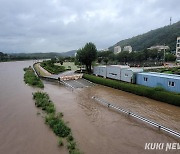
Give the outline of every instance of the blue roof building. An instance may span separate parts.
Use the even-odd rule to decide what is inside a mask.
[[[161,87],[168,91],[170,91],[180,93],[180,75],[170,74],[161,73],[153,72],[144,72],[140,73],[137,73],[136,82],[137,84],[146,86],[151,87]]]

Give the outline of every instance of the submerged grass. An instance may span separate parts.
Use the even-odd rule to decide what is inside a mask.
[[[116,80],[106,79],[99,77],[93,76],[95,75],[84,74],[83,76],[84,78],[93,82],[99,84],[110,87],[121,90],[132,93],[138,95],[143,96],[156,100],[164,102],[170,104],[178,106],[180,106],[180,95],[176,93],[166,91],[163,89],[159,87],[153,88],[140,85],[133,84],[119,81]]]
[[[77,149],[76,144],[72,135],[71,130],[67,125],[62,118],[63,118],[63,113],[56,113],[56,111],[55,107],[53,103],[50,99],[47,93],[41,92],[35,92],[37,93],[33,93],[33,98],[35,101],[35,103],[36,107],[40,108],[43,110],[47,113],[45,117],[45,122],[53,131],[59,138],[58,143],[59,146],[63,146],[64,144],[62,138],[66,138],[68,145],[67,144],[67,149],[68,149],[70,154],[80,154],[80,151]]]
[[[44,88],[44,84],[43,83],[35,74],[32,68],[30,67],[26,68],[24,68],[25,73],[24,76],[24,82],[29,85],[32,86],[40,88]]]

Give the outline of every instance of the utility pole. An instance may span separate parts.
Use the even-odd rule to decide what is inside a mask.
[[[172,17],[170,17],[170,26],[172,23]]]
[[[165,64],[165,43],[164,45],[164,66]]]

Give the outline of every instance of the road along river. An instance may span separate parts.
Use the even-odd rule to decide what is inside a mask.
[[[165,153],[165,148],[161,150],[145,150],[145,143],[179,143],[180,141],[176,138],[160,131],[135,119],[111,110],[101,105],[92,99],[92,96],[96,96],[123,108],[131,111],[179,132],[180,130],[180,108],[175,106],[156,101],[143,97],[138,96],[118,90],[98,85],[85,88],[79,88],[72,91],[70,89],[56,83],[48,82],[44,81],[45,87],[44,91],[46,91],[55,104],[57,110],[64,113],[64,118],[72,129],[73,134],[81,151],[88,154],[102,154],[147,153]],[[49,128],[45,125],[42,116],[37,114],[37,110],[32,99],[32,92],[39,90],[25,85],[23,81],[23,68],[32,65],[33,61],[26,61],[24,62],[16,62],[0,63],[0,153],[6,154],[13,153],[44,153],[60,153],[64,154],[67,153],[66,148],[59,149],[57,146],[57,138]],[[178,153],[180,150],[169,150],[167,153]]]

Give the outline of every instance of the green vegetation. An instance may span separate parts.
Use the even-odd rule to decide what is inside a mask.
[[[75,62],[63,62],[63,66],[64,66],[66,70],[71,70],[75,71],[79,69],[78,68],[74,63]],[[61,66],[61,64],[59,63],[55,63],[55,65]]]
[[[37,63],[35,65],[34,63],[34,68],[36,71],[37,73],[38,71],[39,76],[49,76],[51,74],[47,72],[46,72],[39,68],[41,67],[39,65],[41,64]]]
[[[35,87],[44,88],[44,84],[43,83],[35,74],[32,68],[30,67],[28,68],[24,68],[25,73],[24,76],[24,80],[26,84],[30,85]]]
[[[63,146],[64,144],[62,138],[59,138],[58,143],[59,146]]]
[[[91,70],[92,62],[96,60],[97,56],[97,51],[96,47],[93,43],[89,42],[90,43],[86,43],[86,45],[82,48],[77,51],[76,60],[81,63],[85,65],[86,67],[87,72],[91,72]]]
[[[0,62],[13,61],[18,61],[25,60],[36,59],[36,57],[32,57],[19,55],[13,54],[6,54],[2,52],[0,52]]]
[[[53,64],[57,61],[49,60],[48,61],[44,61],[40,64],[41,66],[42,67],[48,71],[49,72],[53,74],[57,74],[65,71],[65,67],[63,66],[58,66]]]
[[[84,74],[84,78],[98,84],[104,85],[110,87],[121,90],[132,93],[138,95],[147,97],[156,100],[168,103],[173,105],[180,106],[180,95],[176,93],[165,91],[164,89],[156,87],[156,88],[145,87],[145,86],[133,84],[123,82],[109,79],[105,79],[100,77],[97,77],[92,75]]]
[[[159,44],[161,45],[165,44],[169,46],[172,49],[170,50],[175,50],[176,46],[176,41],[178,36],[180,36],[180,32],[179,29],[180,25],[180,21],[176,23],[171,25],[172,26],[165,26],[165,27],[154,30],[152,30],[144,34],[136,36],[137,37],[131,37],[133,38],[123,40],[115,44],[117,45],[121,45],[119,46],[123,47],[127,45],[131,45],[133,49],[133,50],[138,51],[143,50],[151,46]],[[109,50],[113,50],[114,46],[113,46],[109,48],[111,49]]]
[[[45,112],[50,114],[50,113],[54,114],[55,112],[55,108],[53,103],[49,98],[49,96],[45,93],[39,92],[37,92],[33,94],[33,99],[35,99],[35,103],[36,107],[40,108],[45,111]]]
[[[180,67],[175,67],[171,68],[166,68],[152,69],[147,71],[149,71],[163,73],[172,74],[176,74],[180,75]]]
[[[153,51],[149,50],[145,49],[146,50],[136,52],[132,52],[130,53],[126,51],[123,51],[117,54],[115,54],[111,51],[106,51],[98,52],[97,57],[97,62],[100,64],[127,64],[127,63],[131,66],[148,66],[163,65],[164,61],[164,53],[163,51],[151,50]],[[166,61],[175,61],[176,57],[171,53],[169,52],[171,51],[166,51],[165,60]]]
[[[56,111],[55,107],[53,103],[50,99],[47,93],[39,92],[35,92],[37,93],[33,93],[33,98],[35,101],[35,103],[36,107],[40,108],[46,112],[47,114],[45,117],[45,122],[53,131],[59,138],[58,140],[58,144],[59,146],[63,146],[64,145],[63,140],[62,138],[66,138],[67,142],[67,149],[68,149],[70,154],[80,154],[79,150],[77,149],[76,142],[75,142],[71,132],[71,130],[67,125],[62,118],[63,117],[63,113],[56,113]]]

